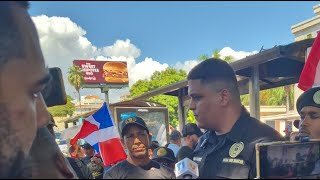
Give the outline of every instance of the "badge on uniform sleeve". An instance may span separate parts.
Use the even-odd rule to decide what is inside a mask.
[[[317,104],[320,104],[320,90],[318,90],[318,91],[314,93],[313,97],[313,101]]]
[[[236,143],[232,145],[229,151],[229,154],[231,158],[235,158],[236,157],[241,153],[244,148],[244,143],[242,142],[238,142],[240,143]]]

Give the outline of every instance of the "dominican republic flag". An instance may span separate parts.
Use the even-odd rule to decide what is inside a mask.
[[[111,165],[123,160],[127,157],[123,147],[120,141],[120,136],[118,131],[112,119],[110,114],[106,103],[104,103],[102,107],[95,113],[84,120],[81,128],[78,134],[72,139],[71,138],[70,144],[73,145],[77,143],[78,139],[82,139],[89,143],[96,151],[100,153],[105,166]]]
[[[313,87],[315,87],[320,86],[320,37],[319,33],[320,33],[319,31],[317,34],[317,37],[314,42],[311,49],[308,57],[301,74],[300,77],[299,81],[298,86],[300,89],[305,91]]]

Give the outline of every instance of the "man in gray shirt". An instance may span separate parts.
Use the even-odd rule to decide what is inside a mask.
[[[143,119],[139,117],[131,117],[121,122],[121,140],[123,144],[128,150],[128,156],[126,160],[120,162],[108,170],[104,175],[103,179],[174,179],[176,178],[174,173],[171,169],[159,164],[158,162],[149,159],[149,150],[151,143],[151,136],[149,135],[149,131]]]

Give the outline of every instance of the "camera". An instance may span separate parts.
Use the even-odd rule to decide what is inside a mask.
[[[257,178],[255,179],[288,179],[315,178],[319,178],[320,174],[320,140],[310,140],[308,141],[284,141],[265,143],[260,143],[256,144]]]
[[[50,107],[60,105],[65,105],[67,102],[67,96],[65,90],[63,78],[61,69],[57,67],[51,67],[53,68],[49,68],[49,72],[52,77],[51,81],[49,83],[42,92],[43,97],[47,107]]]

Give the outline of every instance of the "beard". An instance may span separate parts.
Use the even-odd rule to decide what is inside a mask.
[[[23,153],[21,145],[18,143],[18,139],[15,134],[10,122],[10,114],[4,103],[0,103],[0,140],[1,147],[0,150],[0,178],[31,178],[31,168],[29,158]]]

